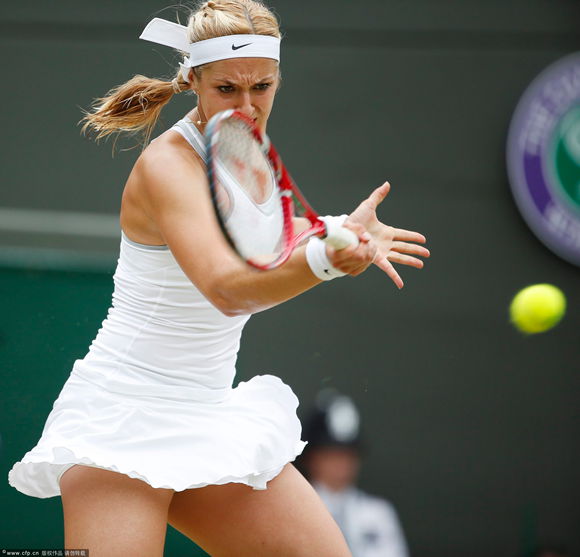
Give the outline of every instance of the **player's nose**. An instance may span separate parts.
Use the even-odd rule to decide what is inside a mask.
[[[251,93],[248,91],[243,91],[240,96],[237,109],[246,115],[250,117],[254,117],[254,106],[253,108]]]

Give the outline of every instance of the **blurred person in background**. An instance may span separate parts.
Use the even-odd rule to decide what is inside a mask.
[[[305,420],[303,438],[309,443],[297,464],[318,493],[342,531],[354,557],[408,557],[409,553],[403,531],[393,505],[381,498],[367,494],[356,486],[361,460],[361,441],[359,412],[351,399],[332,390],[325,390],[318,394],[315,408]]]

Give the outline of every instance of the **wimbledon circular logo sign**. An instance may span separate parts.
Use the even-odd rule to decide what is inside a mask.
[[[564,58],[551,65],[534,80],[523,95],[515,111],[508,134],[507,160],[509,177],[512,191],[519,209],[527,223],[540,240],[555,253],[572,263],[580,266],[580,53],[575,53]]]

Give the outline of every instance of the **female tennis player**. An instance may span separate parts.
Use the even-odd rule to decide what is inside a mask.
[[[263,4],[250,0],[218,0],[205,3],[192,13],[186,27],[156,19],[147,26],[142,38],[182,50],[187,54],[174,79],[168,82],[137,76],[96,102],[85,123],[102,138],[117,132],[143,132],[147,141],[163,105],[177,92],[193,90],[198,103],[181,121],[151,142],[139,157],[125,186],[121,208],[122,237],[112,305],[87,355],[76,363],[52,409],[38,444],[13,466],[8,481],[21,492],[36,497],[62,496],[66,548],[89,548],[91,556],[162,556],[167,522],[215,556],[345,556],[350,554],[342,535],[314,491],[291,463],[303,448],[295,394],[277,378],[266,374],[232,388],[241,330],[251,314],[275,306],[321,283],[320,261],[326,257],[333,278],[346,274],[356,276],[375,263],[401,288],[402,282],[392,263],[421,267],[427,252],[422,235],[380,224],[374,211],[390,190],[387,183],[374,191],[343,223],[359,237],[359,244],[338,251],[312,240],[296,248],[287,262],[274,270],[258,271],[240,259],[221,233],[208,191],[202,134],[209,119],[220,111],[236,108],[265,131],[279,82],[280,33],[277,20]]]

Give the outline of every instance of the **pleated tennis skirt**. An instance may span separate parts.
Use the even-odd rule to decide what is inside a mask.
[[[44,498],[60,495],[59,481],[64,472],[76,463],[114,471],[144,481],[155,488],[165,488],[177,491],[211,485],[242,483],[257,489],[265,489],[268,482],[301,453],[305,445],[301,438],[301,425],[295,413],[299,402],[291,389],[274,375],[260,375],[231,389],[223,400],[208,402],[152,393],[131,395],[110,390],[88,380],[73,370],[54,404],[37,445],[15,464],[9,474],[9,483],[24,494]]]

